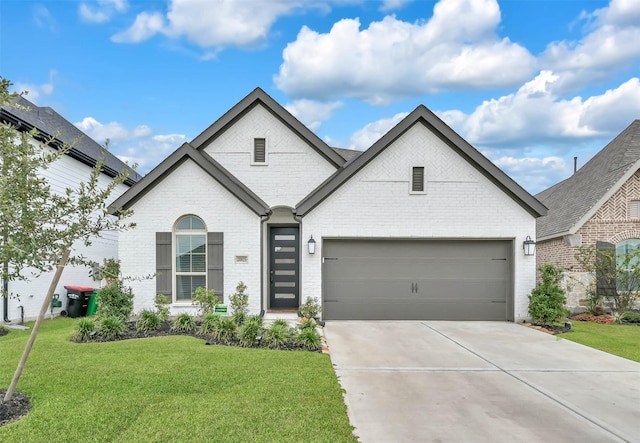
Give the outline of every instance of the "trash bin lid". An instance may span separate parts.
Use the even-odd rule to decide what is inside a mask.
[[[72,290],[82,292],[91,292],[95,289],[91,287],[73,286],[64,286],[64,288],[68,290]]]

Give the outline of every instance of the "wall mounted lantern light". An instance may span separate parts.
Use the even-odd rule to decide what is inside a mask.
[[[309,254],[315,254],[316,242],[313,238],[313,236],[312,235],[308,242],[308,250]]]
[[[532,240],[530,236],[527,236],[523,244],[524,255],[527,256],[533,256],[535,253],[536,242]]]

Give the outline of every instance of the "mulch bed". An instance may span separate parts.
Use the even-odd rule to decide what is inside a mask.
[[[0,426],[2,426],[19,419],[28,413],[30,409],[30,403],[28,398],[23,394],[16,392],[8,402],[2,402],[7,391],[0,389]]]
[[[548,325],[528,324],[526,325],[533,328],[549,334],[554,335],[565,333],[571,331],[571,324],[567,322],[563,325]]]

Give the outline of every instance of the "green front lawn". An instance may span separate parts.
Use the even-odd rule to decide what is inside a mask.
[[[640,327],[632,325],[601,324],[593,322],[572,321],[573,330],[567,333],[561,334],[560,337],[594,348],[635,361],[640,362]]]
[[[264,442],[307,441],[350,442],[357,441],[352,435],[340,387],[328,356],[319,353],[283,351],[205,345],[203,340],[185,336],[174,336],[105,343],[76,344],[67,340],[77,320],[71,319],[45,320],[17,389],[31,398],[32,411],[19,421],[0,427],[0,441],[48,442],[54,440],[69,442],[212,442]],[[0,387],[7,389],[30,332],[13,331],[0,339]]]

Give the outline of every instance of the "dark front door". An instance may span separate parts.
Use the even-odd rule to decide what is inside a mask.
[[[299,308],[299,227],[271,227],[270,232],[269,258],[270,262],[270,308]]]

